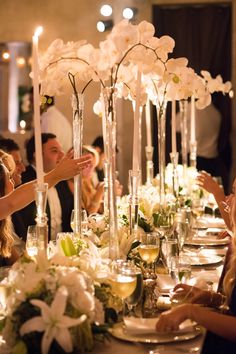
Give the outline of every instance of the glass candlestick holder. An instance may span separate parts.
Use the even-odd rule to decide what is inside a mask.
[[[48,184],[44,183],[40,185],[36,184],[35,189],[35,198],[37,211],[36,218],[36,231],[38,242],[38,250],[39,250],[47,252],[48,238],[48,229],[47,220],[48,220],[46,212],[46,204],[47,198]]]
[[[153,156],[153,150],[154,150],[153,146],[147,146],[145,147],[146,157],[146,184],[150,186],[153,179],[154,173]]]
[[[190,141],[190,166],[196,168],[197,164],[197,143],[196,141],[192,141],[191,143]]]
[[[137,238],[138,222],[138,214],[139,204],[138,191],[140,179],[140,171],[138,170],[139,171],[130,170],[129,173],[129,184],[130,188],[129,209],[129,217],[130,233],[131,235],[135,235]]]
[[[178,152],[171,152],[170,155],[170,157],[173,169],[172,174],[172,179],[173,193],[175,197],[178,197],[178,191],[179,187],[178,178],[178,173],[177,169],[178,163],[178,159],[179,155]]]

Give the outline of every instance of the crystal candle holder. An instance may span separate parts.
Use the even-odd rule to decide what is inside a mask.
[[[153,146],[147,146],[145,147],[146,157],[146,184],[149,185],[150,185],[153,179],[154,174],[153,159],[153,150],[154,150]]]
[[[140,180],[140,171],[138,170],[139,171],[130,170],[129,173],[129,184],[130,188],[129,209],[129,214],[130,234],[132,235],[136,235],[137,237],[138,223],[138,212],[139,204],[138,191]]]
[[[46,204],[47,198],[48,184],[44,183],[40,185],[37,184],[35,187],[35,197],[37,212],[36,219],[36,231],[38,242],[38,249],[47,252],[48,238],[48,228],[47,221],[48,219],[46,213]]]

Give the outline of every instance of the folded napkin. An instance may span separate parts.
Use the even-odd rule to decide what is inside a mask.
[[[124,317],[125,330],[128,334],[132,335],[149,334],[154,334],[158,335],[160,332],[157,332],[155,327],[157,322],[158,318],[144,318],[128,317]],[[190,332],[194,330],[194,325],[192,321],[188,320],[186,320],[179,326],[179,330],[175,331],[167,332],[161,332],[161,333],[162,334],[179,333],[183,333]]]

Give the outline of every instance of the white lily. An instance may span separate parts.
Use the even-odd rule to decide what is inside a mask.
[[[87,319],[86,315],[83,315],[78,318],[73,318],[64,315],[68,294],[66,287],[60,287],[57,292],[51,306],[49,306],[44,302],[40,300],[31,300],[30,302],[41,309],[41,316],[37,316],[27,321],[21,326],[20,331],[21,336],[33,331],[44,332],[41,345],[42,354],[46,354],[48,353],[53,340],[55,339],[65,352],[70,353],[73,349],[72,340],[68,328],[79,325]]]

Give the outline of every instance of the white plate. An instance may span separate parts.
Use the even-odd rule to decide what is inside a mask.
[[[194,238],[190,240],[186,240],[185,244],[187,245],[202,246],[216,246],[227,245],[230,241],[230,239],[228,238],[221,239],[217,239],[213,237],[194,237]]]
[[[205,216],[202,217],[197,219],[195,227],[198,228],[219,228],[224,229],[226,226],[224,220],[221,218],[216,218]]]
[[[186,258],[192,266],[198,266],[211,265],[216,264],[222,262],[222,257],[215,255],[216,256],[212,255],[185,255],[184,258]]]
[[[123,323],[119,323],[115,325],[109,331],[114,337],[123,340],[131,342],[150,343],[169,343],[173,342],[184,341],[192,339],[196,337],[202,333],[202,330],[198,327],[192,327],[192,331],[188,332],[174,331],[176,332],[170,333],[160,334],[156,332],[155,334],[141,334],[137,335],[126,333],[128,332],[124,330],[124,326]]]

